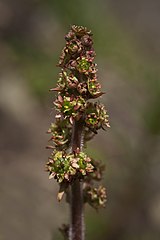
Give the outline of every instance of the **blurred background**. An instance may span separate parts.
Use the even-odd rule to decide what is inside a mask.
[[[68,206],[63,199],[62,203],[57,202],[56,197],[58,186],[54,180],[48,180],[48,174],[44,171],[49,152],[45,149],[48,139],[47,131],[51,122],[55,120],[52,102],[55,96],[47,91],[56,85],[59,70],[56,66],[61,50],[65,43],[64,37],[72,24],[83,25],[91,29],[94,35],[94,46],[97,53],[98,73],[99,79],[106,93],[101,100],[107,106],[110,117],[111,128],[106,132],[101,132],[89,145],[87,150],[92,156],[105,162],[106,168],[103,184],[107,187],[108,199],[106,209],[97,212],[89,207],[85,210],[86,222],[86,240],[104,239],[113,240],[160,240],[160,106],[160,1],[156,0],[107,0],[92,1],[34,0],[0,0],[0,153],[0,240],[63,240],[57,228],[68,221]]]

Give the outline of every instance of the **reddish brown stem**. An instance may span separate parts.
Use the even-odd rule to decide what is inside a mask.
[[[84,240],[84,227],[83,208],[83,197],[82,182],[80,182],[77,178],[73,184],[72,183],[71,190],[71,222],[70,235],[70,239],[68,240]],[[81,121],[75,121],[74,123],[72,137],[72,152],[75,152],[77,149],[78,147],[81,151],[82,146],[81,145],[83,134],[82,135],[83,127],[83,122]]]

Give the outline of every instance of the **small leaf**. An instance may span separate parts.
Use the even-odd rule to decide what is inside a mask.
[[[58,192],[57,199],[59,202],[62,200],[64,193],[64,191],[60,192]]]
[[[49,180],[50,179],[54,178],[55,174],[53,171],[49,176]]]
[[[60,201],[62,200],[64,194],[68,188],[69,184],[69,183],[65,181],[61,183],[60,182],[60,186],[59,191],[57,196],[57,200]]]

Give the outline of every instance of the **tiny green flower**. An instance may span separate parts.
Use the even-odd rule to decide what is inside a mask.
[[[78,63],[77,68],[79,72],[87,73],[87,71],[88,71],[90,67],[90,63],[88,61],[85,57],[82,57],[82,58],[78,60]]]

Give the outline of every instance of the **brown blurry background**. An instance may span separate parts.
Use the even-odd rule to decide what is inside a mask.
[[[96,60],[99,70],[99,79],[106,94],[101,101],[107,106],[110,116],[111,129],[106,132],[101,132],[89,145],[87,151],[93,156],[104,161],[106,165],[104,183],[108,191],[108,202],[105,210],[97,212],[88,207],[86,209],[86,240],[104,239],[111,240],[160,240],[160,107],[160,1],[156,0],[107,0],[92,1],[34,0],[0,0],[0,240],[62,240],[61,236],[57,229],[62,223],[68,221],[68,206],[64,200],[59,204],[56,199],[56,194],[58,187],[56,182],[48,179],[48,175],[44,170],[49,152],[45,149],[48,139],[46,133],[51,121],[55,121],[52,102],[55,95],[48,92],[49,88],[54,87],[58,78],[59,69],[55,67],[61,50],[65,43],[64,36],[72,24],[83,25],[91,29],[94,35],[94,44],[97,54]]]

